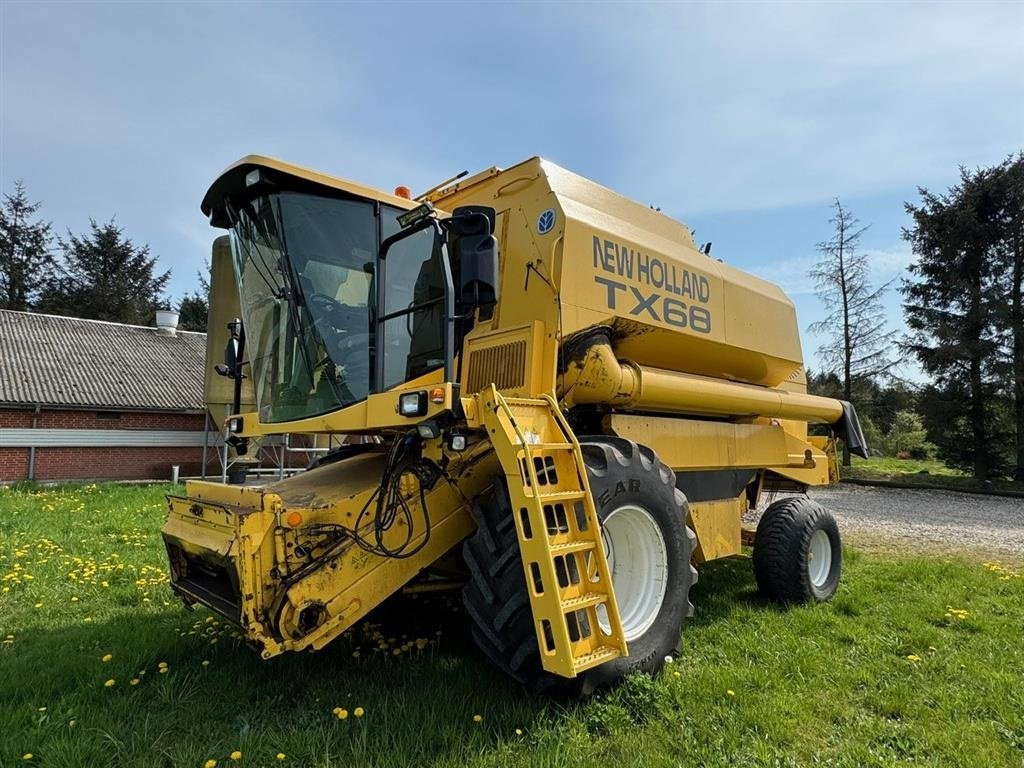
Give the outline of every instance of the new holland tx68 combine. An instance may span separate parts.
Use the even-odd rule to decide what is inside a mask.
[[[377,438],[341,448],[306,472],[256,488],[189,481],[185,496],[171,497],[164,533],[175,591],[188,603],[201,602],[234,622],[264,657],[325,646],[392,594],[411,584],[460,582],[475,641],[491,662],[533,690],[583,694],[636,670],[655,672],[678,644],[699,564],[742,552],[741,516],[767,492],[824,484],[831,480],[827,438],[807,437],[807,422],[828,424],[854,452],[864,453],[863,437],[850,404],[807,394],[794,307],[778,287],[716,261],[696,247],[688,227],[539,158],[449,183],[414,201],[262,157],[246,157],[217,178],[201,205],[213,225],[231,233],[214,244],[214,275],[232,274],[217,263],[231,259],[241,321],[226,329],[216,305],[210,331],[228,346],[219,373],[233,379],[235,414],[226,422],[231,441],[241,452],[252,438],[281,433],[346,433]],[[771,597],[786,602],[827,600],[837,588],[841,559],[839,532],[830,513],[805,498],[788,498],[769,507],[755,532],[753,562],[757,583]],[[241,413],[243,378],[254,394],[253,411]]]

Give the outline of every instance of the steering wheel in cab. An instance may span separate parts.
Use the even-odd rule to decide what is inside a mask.
[[[314,324],[318,329],[332,360],[337,364],[350,368],[368,365],[370,340],[368,312],[367,308],[346,305],[322,293],[312,293],[306,299],[314,318]]]

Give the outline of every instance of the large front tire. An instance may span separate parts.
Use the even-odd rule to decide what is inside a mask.
[[[532,691],[557,695],[584,696],[601,687],[614,684],[632,672],[656,673],[678,646],[683,622],[692,612],[688,591],[697,578],[691,563],[696,537],[686,524],[688,506],[682,493],[676,489],[674,473],[647,448],[627,440],[612,438],[591,438],[581,442],[591,490],[600,520],[619,609],[630,654],[592,669],[569,681],[542,669],[515,528],[506,487],[501,479],[473,505],[478,530],[464,542],[463,552],[471,577],[464,591],[464,602],[471,620],[473,639],[491,662]]]

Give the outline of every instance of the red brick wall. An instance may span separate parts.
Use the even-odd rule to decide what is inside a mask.
[[[182,475],[197,475],[201,472],[202,447],[141,448],[137,447],[50,447],[36,449],[34,479],[38,481],[89,479],[170,479],[172,465],[180,465]],[[42,410],[37,417],[37,427],[55,429],[144,429],[202,431],[205,422],[202,414],[120,412],[119,419],[100,419],[95,410]],[[28,479],[29,448],[0,448],[0,483]],[[34,414],[32,409],[0,409],[0,428],[31,428]],[[210,460],[216,463],[216,457],[211,451]]]
[[[132,412],[124,411],[116,412],[119,418],[99,418],[97,410],[42,410],[37,417],[37,428],[84,429],[138,429],[171,430],[203,430],[204,418],[202,414],[192,414],[153,412]],[[0,428],[28,428],[32,426],[32,419],[36,415],[32,409],[0,409]]]

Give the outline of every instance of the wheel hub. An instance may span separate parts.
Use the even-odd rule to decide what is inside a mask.
[[[663,535],[653,516],[647,510],[635,505],[625,505],[613,511],[601,524],[606,555],[625,638],[627,642],[643,635],[652,625],[661,609],[666,594],[668,578],[668,562],[667,549]],[[604,605],[597,608],[599,622],[603,631],[608,632],[610,627]]]
[[[831,542],[825,530],[818,529],[812,534],[808,552],[808,558],[807,565],[809,578],[813,586],[819,588],[823,586],[827,580],[831,570],[832,558],[832,551]]]

